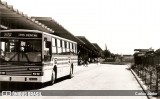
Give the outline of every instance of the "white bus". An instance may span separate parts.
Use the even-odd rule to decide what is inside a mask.
[[[51,82],[52,85],[56,79],[62,77],[69,75],[70,79],[73,75],[74,67],[75,65],[76,67],[78,58],[77,53],[77,43],[70,40],[59,37],[52,34],[40,31],[34,30],[13,29],[15,30],[1,30],[0,33],[0,81],[15,82],[38,82],[40,83]]]

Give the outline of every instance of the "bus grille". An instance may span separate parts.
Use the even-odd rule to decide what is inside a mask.
[[[39,66],[16,66],[12,65],[8,66],[9,65],[5,66],[7,65],[0,65],[0,72],[5,72],[5,75],[19,76],[31,76],[34,75],[32,74],[36,72],[40,72],[43,70],[41,68],[43,67]],[[39,70],[31,70],[28,68],[39,68]]]

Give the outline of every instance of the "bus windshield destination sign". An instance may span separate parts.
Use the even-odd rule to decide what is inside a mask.
[[[0,33],[0,37],[18,37],[31,38],[41,38],[42,36],[42,34],[36,33],[2,33],[4,32]]]

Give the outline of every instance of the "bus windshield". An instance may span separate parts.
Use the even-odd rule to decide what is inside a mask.
[[[12,62],[41,62],[42,45],[42,41],[39,39],[13,39],[5,38],[1,38],[0,41],[0,60],[2,63],[7,61]]]

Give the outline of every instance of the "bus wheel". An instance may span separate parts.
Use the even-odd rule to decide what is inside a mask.
[[[50,83],[51,83],[52,86],[55,82],[56,78],[56,76],[55,71],[53,70]]]
[[[69,78],[72,78],[73,76],[73,68],[71,66],[70,71]]]

